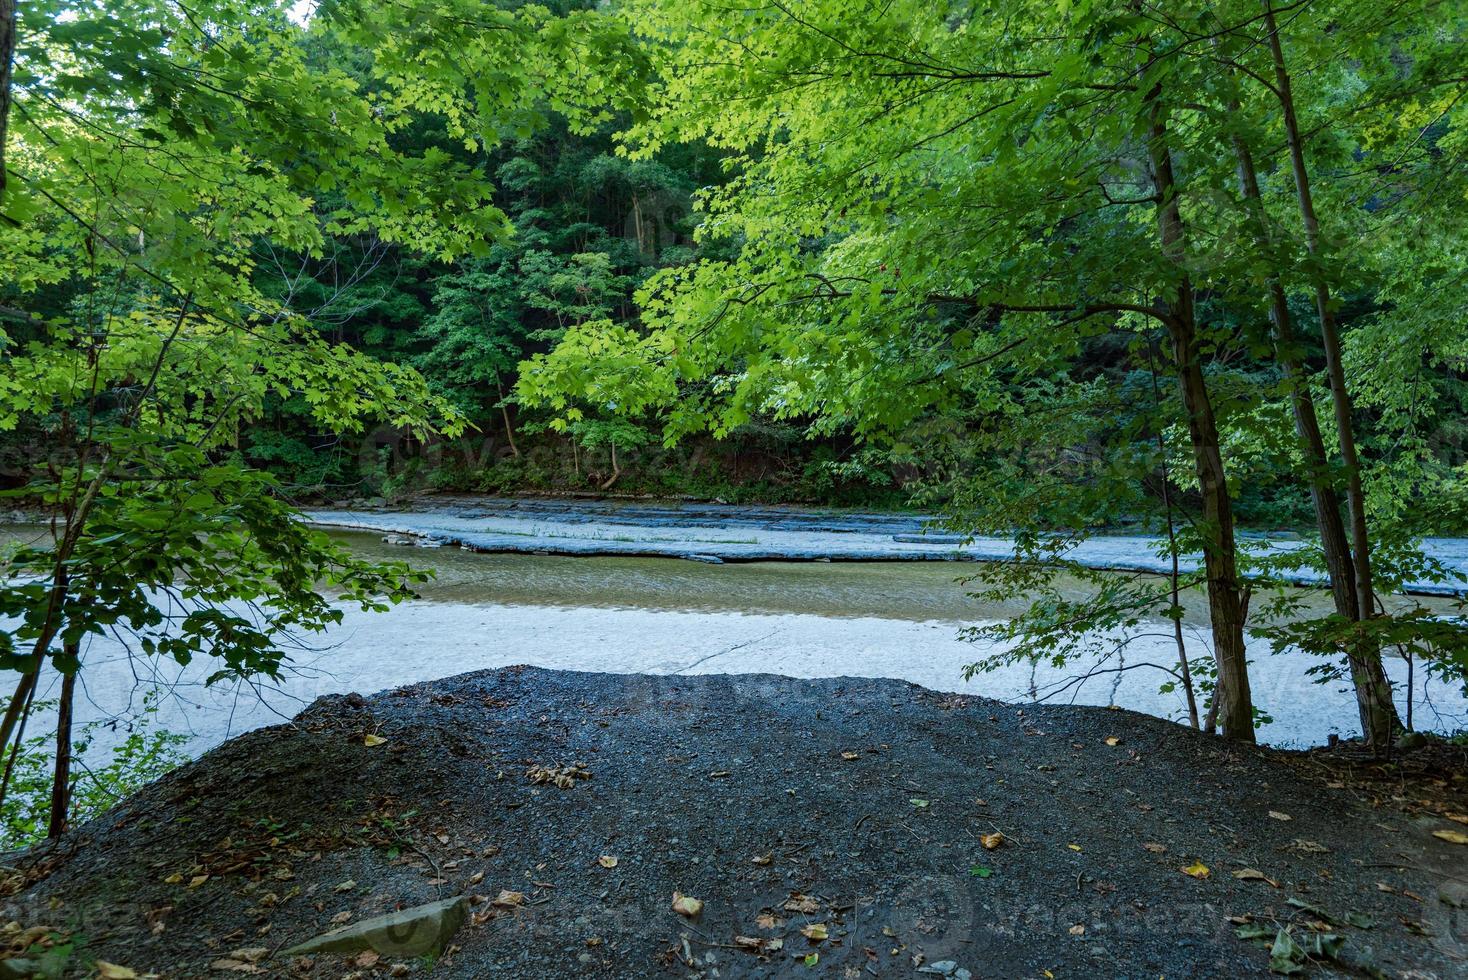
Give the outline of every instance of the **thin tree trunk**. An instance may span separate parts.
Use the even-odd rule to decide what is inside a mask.
[[[495,383],[499,396],[499,402],[508,442],[514,456],[521,456],[515,440],[513,427],[505,399],[505,394],[499,377],[496,375]]]
[[[68,823],[71,789],[72,731],[75,688],[79,666],[64,675],[58,710],[56,737],[56,753],[52,789],[48,836],[53,839],[62,836]],[[66,644],[68,658],[74,665],[77,652],[75,644]]]
[[[7,182],[6,155],[8,120],[12,98],[12,86],[14,55],[16,44],[16,10],[17,0],[0,0],[0,208],[4,207]]]
[[[20,710],[15,732],[13,747],[7,743],[0,744],[0,752],[10,748],[3,775],[0,779],[0,800],[4,800],[8,793],[8,789],[13,776],[13,772],[24,742],[25,731],[36,689],[33,675],[25,675],[22,684],[27,680],[31,681],[27,689],[27,693]]]
[[[1196,730],[1201,726],[1182,625],[1179,581],[1180,575],[1178,545],[1176,535],[1174,510],[1170,487],[1170,470],[1167,460],[1167,450],[1163,429],[1159,424],[1157,431],[1157,442],[1159,447],[1162,483],[1161,489],[1166,515],[1171,566],[1169,578],[1172,604],[1171,615],[1177,655],[1191,726]],[[1161,399],[1154,355],[1154,345],[1149,341],[1148,355],[1149,369],[1154,398],[1154,409],[1160,412]]]
[[[1277,276],[1269,282],[1270,318],[1276,335],[1276,356],[1290,386],[1291,405],[1298,437],[1307,467],[1310,490],[1336,610],[1343,617],[1353,622],[1362,619],[1355,582],[1354,562],[1341,513],[1340,500],[1330,476],[1329,463],[1305,369],[1300,356],[1285,292]],[[1388,738],[1398,726],[1389,683],[1382,664],[1379,648],[1363,635],[1347,647],[1346,654],[1356,695],[1360,723],[1369,743]],[[1256,240],[1261,252],[1269,252],[1270,236],[1252,153],[1240,135],[1232,136],[1242,194],[1255,226]],[[1239,111],[1237,100],[1231,100],[1230,110]]]
[[[1321,266],[1320,226],[1314,206],[1309,175],[1288,72],[1271,0],[1263,0],[1264,20],[1275,70],[1276,94],[1280,103],[1307,249],[1312,261],[1309,269],[1313,283],[1338,436],[1341,459],[1345,469],[1347,510],[1352,550],[1358,620],[1364,622],[1374,616],[1376,606],[1361,467],[1354,436],[1353,409],[1344,374],[1342,348],[1329,287]],[[1364,733],[1370,744],[1386,747],[1400,726],[1378,651],[1373,654],[1368,645],[1365,660],[1375,659],[1376,676],[1369,676],[1356,685]]]
[[[620,475],[620,470],[617,457],[615,441],[610,444],[610,460],[613,472],[605,482],[600,485],[600,489],[604,491],[610,489],[618,479]]]
[[[1205,533],[1204,558],[1211,623],[1218,674],[1214,700],[1225,738],[1238,741],[1255,742],[1252,702],[1248,680],[1243,613],[1237,569],[1233,513],[1214,415],[1198,348],[1192,281],[1182,269],[1186,246],[1186,235],[1178,201],[1160,85],[1147,95],[1149,119],[1148,148],[1157,195],[1158,233],[1162,251],[1179,269],[1179,282],[1165,320],[1169,333],[1184,407],[1187,417],[1202,501]]]

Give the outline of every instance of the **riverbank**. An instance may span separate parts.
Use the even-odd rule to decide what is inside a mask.
[[[714,563],[772,561],[1001,561],[1014,557],[1013,541],[997,537],[966,537],[941,530],[931,514],[827,510],[787,507],[751,507],[704,503],[441,496],[421,499],[406,508],[308,509],[304,516],[320,526],[368,531],[398,538],[403,544],[450,545],[487,553],[667,557]],[[1079,542],[1065,557],[1092,569],[1165,573],[1172,567],[1161,539],[1137,534],[1104,534]],[[1434,538],[1423,541],[1423,553],[1468,580],[1468,538]],[[1289,535],[1247,534],[1240,537],[1241,547],[1262,557],[1286,556],[1301,549],[1303,543]],[[1420,576],[1406,584],[1410,591],[1435,596],[1461,593],[1465,581],[1440,582]],[[1313,569],[1297,566],[1290,576],[1300,584],[1321,584],[1324,578]],[[1199,566],[1202,556],[1184,556],[1180,566],[1188,572]]]
[[[84,937],[86,955],[175,978],[222,975],[221,970],[307,977],[418,975],[428,964],[394,949],[292,958],[283,951],[339,924],[463,894],[471,915],[433,966],[433,977],[723,976],[910,977],[925,969],[949,976],[1268,976],[1268,946],[1283,928],[1300,946],[1338,948],[1339,969],[1449,977],[1464,969],[1464,848],[1431,835],[1463,826],[1440,815],[1465,809],[1462,783],[1430,788],[1439,771],[1422,774],[1431,805],[1392,803],[1392,793],[1320,756],[1232,746],[1129,711],[998,704],[892,681],[848,678],[808,681],[769,676],[652,677],[512,668],[444,679],[377,695],[322,698],[293,722],[240,737],[146,789],[97,821],[15,861],[5,916]],[[703,903],[694,916],[673,911],[674,891]]]
[[[194,757],[232,736],[287,720],[319,696],[350,691],[372,692],[475,670],[522,664],[565,670],[663,674],[772,673],[810,679],[857,675],[905,680],[936,690],[1024,703],[1041,697],[1057,704],[1115,705],[1174,720],[1186,718],[1184,696],[1159,669],[1135,669],[1078,680],[1092,665],[1017,664],[967,679],[962,668],[996,651],[993,642],[967,642],[961,629],[1015,616],[1026,604],[976,601],[959,579],[975,567],[947,562],[761,562],[718,565],[626,556],[571,558],[525,554],[482,554],[454,548],[404,549],[363,532],[331,532],[355,554],[374,560],[404,558],[435,575],[418,597],[382,614],[345,608],[342,623],[287,650],[290,665],[280,678],[204,685],[215,666],[202,657],[186,667],[143,655],[116,636],[92,636],[84,642],[77,724],[99,722],[89,749],[103,757],[126,738],[147,692],[157,690],[153,727],[185,736],[184,750]],[[1358,716],[1348,682],[1317,683],[1307,671],[1319,661],[1298,652],[1271,654],[1267,641],[1250,641],[1252,690],[1257,705],[1270,720],[1258,730],[1262,742],[1296,749],[1358,734]],[[1415,726],[1447,734],[1468,728],[1468,703],[1459,689],[1418,669],[1412,681]],[[1170,664],[1175,656],[1168,634],[1144,624],[1125,650],[1125,664]],[[1206,602],[1185,594],[1185,635],[1192,655],[1207,656]],[[1406,665],[1393,657],[1387,663],[1404,714],[1408,695]],[[56,698],[60,676],[47,670],[36,698],[43,702]],[[47,712],[33,722],[40,731],[54,722]]]

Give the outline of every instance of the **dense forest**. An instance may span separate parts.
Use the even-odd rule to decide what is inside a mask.
[[[1018,556],[983,570],[982,590],[1030,600],[1028,613],[984,630],[1009,644],[975,673],[1015,660],[1084,658],[1093,632],[1149,616],[1180,623],[1183,593],[1206,595],[1212,656],[1190,663],[1178,627],[1178,670],[1195,728],[1254,740],[1245,632],[1319,656],[1317,672],[1354,690],[1366,743],[1385,752],[1403,731],[1384,656],[1461,683],[1468,674],[1463,622],[1402,594],[1409,579],[1454,584],[1415,544],[1424,536],[1468,533],[1468,400],[1466,8],[1458,2],[981,3],[833,0],[737,7],[654,0],[542,5],[441,0],[326,0],[318,5],[142,0],[13,4],[0,4],[0,315],[5,323],[0,405],[9,496],[53,519],[50,544],[15,550],[0,603],[14,688],[0,727],[0,746],[21,743],[43,667],[63,674],[50,830],[67,825],[71,701],[87,637],[125,631],[142,656],[211,662],[215,679],[279,673],[282,637],[327,629],[348,605],[386,609],[423,579],[405,564],[362,559],[293,518],[302,502],[400,498],[421,491],[611,493],[932,509],[958,532],[1014,535]],[[1168,555],[1202,553],[1203,566],[1141,581],[1095,576],[1084,600],[1054,587],[1075,541],[1120,526],[1156,533]],[[1305,616],[1295,584],[1300,559],[1329,580],[1332,610]],[[1254,553],[1245,530],[1295,530],[1308,546],[1287,561]]]

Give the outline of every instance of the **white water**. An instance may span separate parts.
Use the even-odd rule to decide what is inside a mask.
[[[935,689],[1023,702],[1072,676],[1077,670],[1012,666],[965,681],[961,671],[986,649],[958,638],[960,622],[784,613],[772,614],[414,601],[381,615],[349,611],[343,624],[324,639],[331,647],[295,653],[292,674],[276,684],[201,686],[207,665],[185,668],[128,657],[120,643],[97,641],[87,650],[83,675],[87,702],[79,711],[80,720],[111,717],[137,704],[141,690],[156,682],[167,692],[158,714],[162,727],[190,735],[189,751],[198,753],[239,732],[284,721],[320,694],[369,692],[479,669],[525,664],[558,669],[662,674],[768,672],[797,677],[865,676],[898,678]],[[1303,674],[1310,661],[1302,655],[1270,656],[1263,644],[1255,644],[1251,676],[1256,705],[1276,719],[1259,731],[1262,740],[1285,747],[1321,743],[1330,732],[1349,737],[1358,731],[1353,700],[1345,684],[1315,685]],[[1182,694],[1161,695],[1157,689],[1165,677],[1156,670],[1137,669],[1094,678],[1052,700],[1058,703],[1113,704],[1168,718],[1184,718]],[[1449,731],[1468,726],[1468,706],[1460,694],[1442,684],[1424,685],[1419,671],[1415,711],[1418,727]],[[1172,663],[1171,638],[1142,638],[1129,647],[1125,663]],[[1195,657],[1206,649],[1195,627],[1189,629]],[[1393,680],[1405,682],[1404,664],[1392,663]]]
[[[1148,667],[1097,676],[1078,686],[1055,690],[1084,668],[1018,665],[964,680],[963,668],[995,650],[959,639],[960,628],[1013,615],[1019,607],[978,603],[954,580],[976,569],[944,562],[758,563],[717,565],[644,557],[557,557],[523,554],[474,554],[454,548],[406,549],[384,545],[374,535],[344,535],[357,553],[410,560],[438,573],[422,597],[380,615],[347,610],[342,624],[291,656],[291,668],[280,681],[202,686],[213,666],[202,660],[187,669],[133,655],[117,638],[93,638],[85,650],[78,721],[131,717],[148,689],[162,689],[157,725],[189,736],[188,751],[197,754],[245,730],[286,721],[318,695],[356,691],[364,694],[474,670],[524,664],[560,669],[658,674],[764,672],[799,677],[865,676],[898,678],[939,690],[1024,702],[1049,694],[1053,703],[1113,704],[1172,719],[1185,718],[1182,694],[1157,691],[1167,675]],[[1275,719],[1260,730],[1261,740],[1281,746],[1303,746],[1358,734],[1353,698],[1343,682],[1317,686],[1304,672],[1314,661],[1300,654],[1270,655],[1266,643],[1251,644],[1251,680],[1256,705]],[[1416,727],[1446,732],[1468,727],[1468,703],[1458,689],[1425,681],[1418,670],[1413,698]],[[1175,662],[1169,624],[1153,624],[1126,648],[1124,664]],[[618,520],[555,524],[536,518],[547,542],[608,528],[627,538],[624,514]],[[1206,659],[1209,645],[1196,597],[1188,597],[1188,643],[1192,659]],[[712,528],[706,523],[681,530],[684,547],[717,538],[746,540],[748,527]],[[847,516],[855,530],[810,530],[834,538],[863,533],[861,519]],[[121,731],[99,734],[94,749],[104,750],[122,737]],[[1404,686],[1406,665],[1393,659],[1387,669]],[[38,697],[53,696],[59,680],[51,674]],[[31,723],[42,732],[51,720],[42,714]],[[826,518],[794,513],[793,523]],[[658,533],[671,537],[679,532],[664,525]]]

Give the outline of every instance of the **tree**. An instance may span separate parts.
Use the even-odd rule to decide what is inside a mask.
[[[104,631],[131,633],[143,655],[219,658],[211,679],[280,672],[283,637],[321,629],[341,618],[340,603],[378,609],[407,595],[418,578],[399,563],[362,562],[298,523],[268,476],[241,464],[231,451],[241,431],[273,399],[300,398],[316,424],[343,433],[377,420],[412,431],[457,431],[460,422],[417,374],[330,342],[284,291],[265,289],[255,273],[259,246],[318,258],[330,236],[371,235],[443,258],[483,249],[507,230],[482,172],[433,147],[404,152],[392,137],[412,120],[430,114],[445,121],[450,139],[484,141],[543,89],[541,76],[568,50],[589,41],[593,18],[566,25],[539,9],[485,14],[497,29],[450,61],[416,29],[371,48],[371,90],[304,44],[307,31],[362,38],[390,15],[374,5],[334,5],[301,28],[279,7],[222,2],[190,7],[133,0],[102,7],[42,4],[25,6],[13,85],[4,90],[10,118],[0,263],[12,323],[0,380],[0,426],[32,431],[48,449],[19,493],[53,513],[51,546],[20,551],[7,570],[0,606],[19,623],[9,632],[5,662],[19,678],[0,725],[0,746],[19,745],[42,668],[49,664],[65,675],[59,712],[51,832],[65,828],[70,781],[71,705],[83,638]],[[422,6],[419,26],[463,11],[448,3]],[[503,63],[492,80],[466,88],[462,71]],[[600,49],[615,58],[615,31]]]
[[[722,435],[759,412],[808,421],[816,433],[846,424],[867,438],[891,437],[927,413],[1007,405],[1016,395],[1088,376],[1088,353],[1100,337],[1137,337],[1160,328],[1168,338],[1167,369],[1178,385],[1172,421],[1185,427],[1190,465],[1170,472],[1198,502],[1189,539],[1202,549],[1218,678],[1215,706],[1229,738],[1253,738],[1243,628],[1252,590],[1289,579],[1291,568],[1241,553],[1233,532],[1236,485],[1260,452],[1297,467],[1303,449],[1279,430],[1317,381],[1302,354],[1270,331],[1260,299],[1316,282],[1321,262],[1278,209],[1282,180],[1266,179],[1258,200],[1240,184],[1239,142],[1259,161],[1281,139],[1276,127],[1257,124],[1270,73],[1272,14],[1251,3],[1144,8],[1133,3],[1020,4],[1001,18],[943,5],[832,0],[740,10],[646,0],[624,7],[629,23],[652,43],[659,59],[651,113],[624,135],[629,154],[648,154],[675,140],[704,139],[726,154],[738,177],[703,197],[702,242],[731,241],[735,256],[662,272],[640,293],[645,329],[588,322],[526,372],[520,397],[562,410],[573,401],[614,402],[631,415],[658,412],[669,441],[700,430]],[[1309,17],[1292,12],[1289,35],[1309,44],[1340,84],[1312,83],[1310,98],[1324,119],[1373,125],[1367,110],[1426,96],[1446,106],[1431,124],[1441,126],[1457,104],[1436,90],[1449,63],[1438,8],[1395,8],[1390,23],[1412,57],[1369,35],[1373,7],[1344,1]],[[1060,503],[1042,507],[1051,527],[1020,523],[1038,511],[1031,503],[959,517],[965,530],[1019,531],[1023,561],[1051,562],[1077,537],[1128,512],[1096,507],[1086,492],[1059,489]],[[1345,660],[1357,679],[1365,734],[1378,742],[1390,735],[1389,699],[1375,646],[1337,615],[1272,635]],[[1331,144],[1332,161],[1366,153],[1384,169],[1393,149],[1410,150],[1428,130],[1371,126]],[[1249,386],[1235,365],[1277,347],[1285,377]],[[1338,590],[1348,567],[1323,497],[1327,571]],[[1305,433],[1302,468],[1320,492],[1337,480]],[[1374,212],[1355,202],[1351,225],[1370,225]],[[1064,428],[1038,437],[1058,450],[1067,447]],[[1448,131],[1430,135],[1431,145],[1457,145]],[[1016,439],[1004,444],[1010,455],[1033,450]],[[1351,413],[1335,412],[1337,440]],[[1342,38],[1323,24],[1350,24]],[[1451,173],[1425,164],[1433,180]],[[1327,125],[1303,130],[1323,140]]]

